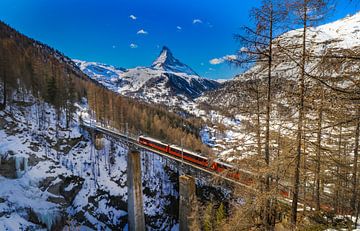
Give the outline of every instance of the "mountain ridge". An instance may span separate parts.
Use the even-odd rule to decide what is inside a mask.
[[[216,81],[200,77],[193,69],[176,58],[168,47],[164,46],[159,55],[149,67],[138,67],[127,69],[117,67],[105,64],[75,60],[74,61],[81,70],[91,78],[97,81],[109,89],[123,95],[140,99],[147,102],[164,104],[168,106],[174,106],[182,104],[185,102],[191,102],[202,95],[206,92],[219,88],[222,84]]]

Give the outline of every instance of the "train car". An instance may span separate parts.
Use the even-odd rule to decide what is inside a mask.
[[[219,160],[216,160],[212,163],[211,168],[214,170],[220,173],[224,171],[230,171],[234,169],[235,168],[231,165],[227,163],[223,162]]]
[[[215,171],[219,173],[224,173],[227,177],[232,178],[239,181],[244,184],[249,186],[253,184],[254,182],[254,177],[253,173],[243,170],[236,169],[233,165],[223,162],[219,160],[215,160],[211,165],[211,168]]]
[[[218,160],[215,160],[211,165],[211,169],[219,173],[225,173],[227,177],[233,178],[237,180],[240,178],[239,174],[232,165],[228,164],[229,163],[222,162]]]
[[[282,197],[286,198],[290,198],[291,194],[290,188],[289,185],[285,186],[284,186],[280,181],[278,185],[279,189],[279,193]]]
[[[158,140],[148,137],[143,136],[139,136],[138,142],[143,145],[151,147],[157,150],[159,150],[168,153],[169,151],[169,145],[162,142]]]
[[[209,162],[208,163],[208,158],[202,156],[196,153],[182,148],[175,145],[170,145],[169,148],[169,154],[173,155],[179,158],[183,158],[183,159],[191,162],[201,166],[207,167]]]
[[[237,170],[233,165],[220,161],[221,160],[216,160],[212,162],[207,158],[199,154],[175,145],[169,145],[158,140],[148,137],[143,136],[139,136],[138,141],[141,144],[152,148],[169,154],[181,159],[182,157],[186,161],[188,161],[200,166],[207,168],[211,170],[220,173],[224,173],[228,177],[238,180],[243,183],[247,185],[251,185],[254,181],[254,176],[250,173],[245,172],[247,171]]]

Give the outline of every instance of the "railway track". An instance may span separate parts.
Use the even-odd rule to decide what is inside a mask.
[[[250,186],[233,179],[230,178],[218,173],[197,165],[193,163],[179,158],[162,151],[144,145],[139,143],[137,139],[137,137],[130,135],[122,133],[118,131],[103,127],[103,126],[84,123],[82,126],[92,130],[94,130],[112,137],[120,139],[138,148],[155,153],[159,155],[175,161],[181,163],[185,164],[193,168],[212,175],[218,177],[219,177],[227,181],[245,188],[250,190],[254,192],[257,190]]]

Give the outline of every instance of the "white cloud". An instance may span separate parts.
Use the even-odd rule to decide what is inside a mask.
[[[179,30],[182,30],[182,27],[180,26],[175,27]]]
[[[138,18],[134,15],[130,15],[129,18],[133,19],[131,20],[136,20]]]
[[[232,60],[236,60],[237,58],[237,56],[235,55],[228,55],[224,57],[226,58],[224,59],[231,61]]]
[[[138,48],[138,45],[133,43],[131,43],[130,46],[130,48],[134,49]]]
[[[209,64],[216,65],[220,64],[224,62],[224,59],[222,58],[213,58],[215,59],[211,59],[209,62],[211,63]]]
[[[144,34],[145,35],[149,33],[143,29],[140,30],[136,33],[139,34]]]
[[[248,48],[244,47],[243,47],[239,50],[242,52],[248,52],[250,50]]]
[[[194,19],[193,22],[193,24],[202,24],[203,23],[202,20],[198,19]]]
[[[213,65],[217,65],[226,62],[224,61],[228,61],[235,60],[237,58],[236,55],[228,55],[224,56],[220,58],[215,58],[210,60],[209,63]]]

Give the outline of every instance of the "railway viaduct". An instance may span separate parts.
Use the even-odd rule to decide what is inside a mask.
[[[128,218],[129,230],[134,231],[145,230],[145,224],[142,192],[141,169],[141,165],[140,150],[145,150],[186,165],[201,172],[207,173],[221,178],[231,183],[240,187],[249,192],[256,193],[256,189],[248,185],[234,179],[225,176],[190,162],[184,161],[167,153],[154,149],[148,146],[143,145],[138,142],[137,137],[132,136],[127,133],[122,133],[116,130],[97,124],[83,123],[82,126],[87,129],[95,133],[103,134],[127,142],[129,147],[127,172],[128,192]],[[191,176],[179,174],[179,225],[180,231],[188,231],[192,225],[196,225],[197,219],[192,215],[197,213],[193,209],[196,198],[195,190],[196,191],[195,179]],[[288,206],[290,202],[279,197],[278,201]]]

